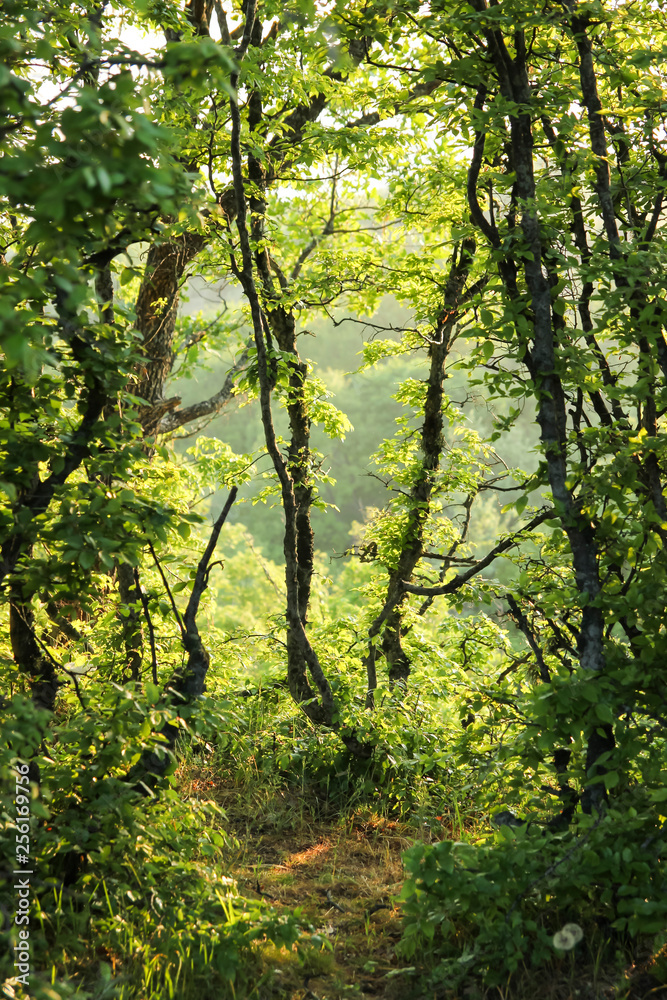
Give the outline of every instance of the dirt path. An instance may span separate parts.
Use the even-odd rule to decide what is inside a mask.
[[[230,831],[239,843],[230,860],[230,871],[243,895],[261,897],[281,912],[298,910],[327,944],[308,947],[300,958],[286,952],[265,952],[266,965],[273,965],[273,975],[262,995],[295,1000],[350,1000],[364,996],[392,999],[405,994],[406,965],[394,953],[401,934],[400,914],[396,902],[404,876],[401,854],[414,841],[414,830],[370,813],[355,814],[345,819],[316,820],[298,808],[299,804],[283,793],[278,793],[278,802],[265,803],[265,808],[256,810],[239,809],[238,790],[219,789],[216,797],[228,814]]]

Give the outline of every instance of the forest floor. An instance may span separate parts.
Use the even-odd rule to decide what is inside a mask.
[[[367,997],[395,1000],[413,996],[408,983],[414,968],[396,957],[396,946],[401,936],[401,918],[397,900],[404,878],[402,853],[417,840],[415,828],[360,808],[346,816],[328,815],[311,800],[291,790],[264,788],[244,788],[211,780],[206,774],[206,797],[214,799],[227,815],[229,873],[243,896],[263,899],[279,912],[299,912],[305,923],[310,924],[321,941],[292,952],[263,947],[262,962],[269,974],[257,994],[259,1000],[362,1000]],[[182,790],[195,795],[205,783],[191,771]]]
[[[401,855],[411,842],[399,824],[370,815],[351,817],[347,822],[314,820],[300,823],[294,828],[281,830],[271,825],[270,817],[235,831],[240,847],[232,869],[242,893],[258,894],[278,909],[301,910],[304,918],[328,945],[308,947],[297,960],[296,953],[265,952],[264,961],[273,964],[272,995],[297,1000],[355,1000],[364,996],[391,998],[405,995],[405,975],[394,951],[401,935],[400,913],[395,900],[404,879]]]
[[[189,771],[182,790],[194,795],[203,791],[226,811],[227,820],[229,872],[244,897],[263,899],[279,912],[298,912],[325,944],[317,943],[295,951],[264,946],[261,961],[266,973],[252,996],[264,1000],[511,1000],[667,1000],[667,988],[653,974],[656,957],[640,945],[628,958],[624,971],[616,964],[607,970],[599,960],[575,966],[562,961],[536,974],[528,971],[506,990],[487,990],[473,979],[459,991],[424,992],[415,968],[395,954],[401,934],[400,892],[404,877],[402,853],[417,840],[441,839],[454,833],[443,825],[418,829],[414,823],[394,821],[362,807],[342,816],[339,811],[330,815],[308,796],[288,789],[239,786]]]

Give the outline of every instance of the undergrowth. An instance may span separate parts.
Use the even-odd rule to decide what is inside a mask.
[[[667,982],[664,829],[647,830],[639,790],[631,811],[581,818],[561,833],[520,821],[492,832],[476,765],[461,763],[451,729],[433,707],[427,725],[416,724],[411,706],[399,701],[378,711],[373,737],[377,745],[369,761],[351,757],[335,734],[314,727],[274,687],[202,701],[191,718],[183,715],[177,754],[162,785],[142,796],[122,776],[147,746],[158,750],[161,713],[122,688],[101,691],[84,714],[62,711],[49,736],[36,745],[42,719],[29,701],[15,700],[12,725],[4,730],[2,765],[5,857],[11,854],[11,776],[16,756],[40,763],[40,789],[33,783],[31,850],[39,868],[33,882],[31,997],[37,1000],[357,1000],[369,995],[391,1000],[572,999],[625,1000],[659,996]],[[11,977],[10,950],[15,937],[4,902],[4,996],[27,996]],[[392,724],[392,742],[382,737]]]
[[[457,815],[426,815],[419,806],[398,816],[380,799],[336,807],[300,775],[257,770],[251,758],[232,774],[227,761],[211,749],[209,755],[187,753],[178,772],[182,790],[190,797],[212,797],[225,811],[232,838],[226,852],[227,870],[234,872],[242,892],[267,901],[279,912],[301,911],[322,938],[322,945],[304,943],[294,950],[264,948],[261,953],[265,976],[260,997],[296,1000],[339,1000],[372,996],[392,1000],[533,1000],[538,996],[558,1000],[635,1000],[659,997],[667,978],[667,949],[660,933],[632,934],[613,928],[598,904],[605,878],[604,853],[585,884],[580,884],[583,867],[568,854],[587,830],[550,837],[534,829],[504,827],[491,836],[478,810],[462,802]],[[570,952],[554,947],[553,934],[577,920],[583,935]],[[448,871],[450,857],[466,858],[455,878]],[[610,832],[599,824],[592,832],[604,842]],[[599,851],[600,843],[590,836],[584,841],[590,851]],[[436,873],[436,881],[425,876],[425,867]],[[517,959],[508,971],[507,953]]]

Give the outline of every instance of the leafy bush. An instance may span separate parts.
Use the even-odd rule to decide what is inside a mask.
[[[214,744],[205,764],[210,773],[236,784],[266,783],[273,786],[298,787],[327,811],[348,810],[358,805],[370,805],[394,816],[407,816],[416,811],[428,815],[457,810],[465,775],[462,766],[456,776],[457,761],[448,746],[452,733],[428,699],[421,699],[422,709],[415,714],[415,698],[388,697],[372,718],[358,705],[348,703],[344,722],[360,739],[374,747],[371,758],[357,757],[346,748],[336,732],[315,728],[301,715],[296,714],[283,684],[271,684],[254,691],[244,691],[229,726],[210,741]],[[342,688],[347,679],[342,671],[337,680]]]
[[[606,937],[617,935],[654,935],[662,931],[667,920],[667,868],[665,861],[667,829],[649,826],[646,816],[633,807],[623,812],[611,809],[599,818],[580,815],[574,828],[561,834],[531,826],[503,826],[492,838],[477,844],[447,841],[432,845],[418,844],[404,854],[409,877],[402,891],[405,926],[401,949],[405,957],[420,955],[438,967],[437,976],[457,983],[472,966],[491,985],[500,985],[523,965],[542,966],[561,953],[567,936],[556,937],[565,924],[584,925],[584,944],[601,927]]]
[[[302,932],[298,917],[275,917],[264,904],[240,898],[233,881],[222,875],[222,850],[229,840],[224,830],[224,813],[216,803],[184,801],[165,781],[158,797],[140,794],[123,776],[146,749],[160,748],[155,734],[174,713],[127,689],[88,685],[86,710],[68,712],[66,703],[48,734],[43,727],[47,715],[18,695],[4,706],[0,756],[3,828],[0,844],[6,859],[15,857],[15,763],[33,759],[41,773],[30,789],[30,894],[31,996],[49,998],[74,995],[81,999],[117,996],[123,1000],[197,996],[198,1000],[243,994],[243,982],[251,980],[258,963],[252,961],[252,942],[264,940],[291,947]],[[16,902],[13,877],[5,879],[1,890],[3,959],[0,974],[11,983],[18,928],[13,919]],[[227,716],[202,698],[194,727],[208,735],[227,726]],[[176,720],[188,731],[187,719]]]

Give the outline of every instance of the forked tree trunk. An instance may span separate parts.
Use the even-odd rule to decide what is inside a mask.
[[[406,683],[410,673],[410,660],[402,645],[402,606],[406,599],[405,583],[410,581],[423,552],[424,528],[430,513],[430,505],[440,464],[443,445],[443,415],[445,364],[452,342],[464,288],[471,266],[475,248],[474,240],[467,240],[455,254],[451,264],[442,310],[429,347],[430,364],[420,441],[422,457],[421,467],[410,490],[409,507],[402,545],[396,565],[390,572],[385,604],[368,631],[369,644],[365,659],[367,678],[366,708],[374,708],[374,695],[377,685],[377,637],[382,633],[381,649],[388,665],[389,680],[392,685]]]

